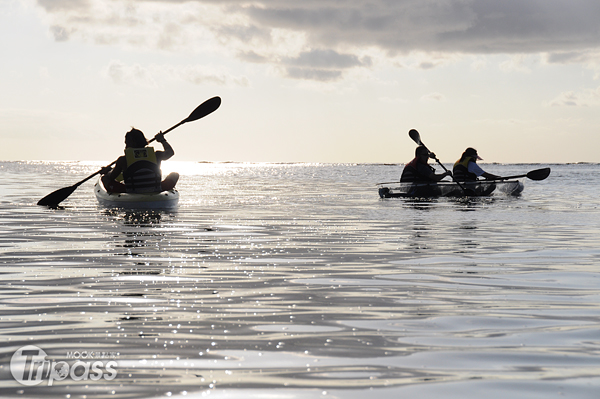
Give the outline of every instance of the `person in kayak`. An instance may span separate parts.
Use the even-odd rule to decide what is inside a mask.
[[[400,182],[436,182],[441,180],[445,177],[452,174],[448,171],[441,174],[435,174],[435,169],[428,164],[428,158],[435,158],[435,154],[429,152],[427,148],[423,146],[418,146],[415,151],[415,158],[407,164],[405,166],[401,175]]]
[[[166,191],[174,188],[179,178],[179,174],[175,172],[171,173],[163,181],[160,166],[161,162],[170,158],[174,155],[174,151],[161,132],[155,136],[156,141],[162,144],[164,151],[156,151],[150,146],[142,131],[132,128],[125,136],[125,155],[118,158],[114,168],[106,167],[101,171],[103,183],[108,192],[119,193],[145,193]]]
[[[485,172],[476,162],[483,159],[477,155],[478,154],[476,149],[469,147],[463,153],[460,159],[454,164],[453,171],[454,180],[463,182],[474,181],[478,180],[479,175],[480,176],[486,179],[498,179],[499,176]]]

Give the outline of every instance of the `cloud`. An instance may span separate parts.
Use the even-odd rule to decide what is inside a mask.
[[[591,61],[598,56],[585,51],[567,51],[565,52],[558,52],[550,53],[546,55],[546,61],[551,64],[558,64],[579,63]]]
[[[591,47],[597,47],[600,43],[600,33],[597,27],[597,17],[600,13],[600,3],[594,0],[584,0],[573,2],[558,0],[410,0],[397,1],[377,0],[349,0],[342,2],[331,0],[307,1],[279,0],[275,1],[258,1],[254,5],[237,9],[258,26],[306,32],[309,43],[324,46],[373,46],[385,49],[391,53],[418,51],[433,51],[471,53],[526,53],[548,51],[581,49]],[[246,2],[229,1],[240,6]]]
[[[299,53],[299,56],[285,58],[281,63],[286,67],[287,75],[292,78],[325,81],[330,81],[339,79],[342,75],[345,69],[361,66],[369,67],[372,63],[371,57],[365,57],[361,58],[352,54],[341,54],[332,50],[322,50],[318,49]]]
[[[186,81],[197,85],[206,84],[214,84],[222,86],[230,85],[243,87],[249,85],[248,79],[242,76],[236,76],[223,72],[222,70],[204,66],[166,66],[152,65],[147,67],[138,64],[128,65],[116,60],[110,62],[105,71],[105,76],[109,78],[113,83],[121,85],[131,85],[152,88],[160,87],[161,82],[168,80],[173,80]]]
[[[132,65],[126,65],[116,61],[112,61],[108,66],[106,70],[106,74],[114,83],[119,84],[127,85],[131,84],[146,87],[157,87],[157,83],[154,79],[150,70],[138,64]]]
[[[92,0],[37,0],[37,3],[44,9],[49,12],[76,11],[86,11],[90,8]]]
[[[420,98],[420,101],[427,102],[441,102],[446,101],[446,97],[443,94],[436,92],[432,93],[430,93],[425,95]]]
[[[36,0],[48,17],[51,31],[57,41],[82,40],[97,44],[108,44],[180,52],[213,52],[235,57],[245,62],[257,62],[274,65],[287,76],[294,78],[328,80],[340,78],[349,68],[370,68],[378,59],[369,55],[376,52],[390,58],[416,53],[455,54],[549,54],[547,62],[580,62],[600,49],[600,33],[597,18],[600,14],[600,2],[593,0],[564,1],[560,0],[344,0],[164,0]],[[435,68],[439,63],[424,62],[418,67],[425,69]],[[508,65],[504,68],[513,69],[519,65]]]
[[[594,49],[586,51],[569,51],[549,53],[545,55],[545,62],[549,64],[580,64],[596,72],[594,78],[595,79],[600,79],[600,49]]]
[[[338,70],[331,70],[312,68],[302,68],[292,67],[286,69],[288,77],[296,79],[301,79],[321,81],[325,82],[337,80],[342,77],[342,72]]]
[[[511,72],[531,73],[531,69],[526,65],[530,61],[527,56],[523,55],[514,55],[507,60],[501,63],[499,67],[501,71],[509,73]]]
[[[488,65],[488,61],[486,59],[479,57],[478,57],[472,61],[471,65],[471,69],[478,71],[485,69]]]
[[[242,87],[249,86],[249,82],[247,78],[242,76],[235,76],[225,72],[221,68],[217,69],[203,66],[187,66],[183,67],[170,67],[167,74],[173,79],[179,79],[193,83],[198,85],[211,83],[222,86],[240,86]]]
[[[349,68],[357,66],[371,66],[371,60],[368,56],[361,60],[357,56],[350,54],[341,54],[331,50],[312,50],[310,51],[302,52],[297,57],[289,58],[284,61],[286,65],[301,66],[306,66],[328,68]]]
[[[70,37],[70,33],[68,30],[61,26],[52,26],[49,28],[50,32],[54,38],[56,42],[64,42],[68,41]]]
[[[579,105],[579,99],[576,93],[572,91],[563,92],[549,103],[550,106],[575,106]]]
[[[238,53],[237,57],[247,62],[256,63],[265,63],[269,62],[269,58],[252,51],[248,51],[246,52],[242,52]]]
[[[600,106],[600,87],[593,89],[586,89],[578,92],[572,91],[562,92],[555,98],[546,104],[546,105],[554,107],[567,106],[579,107]]]

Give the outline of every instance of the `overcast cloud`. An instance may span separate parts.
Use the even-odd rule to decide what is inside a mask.
[[[558,63],[582,61],[596,62],[600,39],[599,21],[600,2],[596,0],[283,0],[246,1],[242,0],[131,0],[126,1],[76,0],[37,0],[51,21],[50,30],[57,41],[83,40],[101,44],[120,44],[176,51],[192,48],[201,51],[211,48],[226,51],[246,62],[271,63],[291,78],[327,80],[340,78],[345,71],[355,68],[368,68],[376,63],[375,53],[391,58],[416,52],[459,54],[524,54],[547,53],[546,61]]]

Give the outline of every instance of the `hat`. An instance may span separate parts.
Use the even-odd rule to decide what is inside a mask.
[[[479,157],[476,149],[470,147],[465,150],[464,154],[468,156],[476,158],[478,160],[484,160],[480,157]]]

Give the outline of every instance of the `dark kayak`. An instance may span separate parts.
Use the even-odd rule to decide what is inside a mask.
[[[472,196],[483,197],[492,195],[495,191],[507,195],[518,195],[523,191],[524,187],[523,183],[517,180],[507,181],[487,181],[483,180],[475,182],[466,182],[459,185],[455,182],[419,183],[384,183],[387,185],[380,185],[379,190],[379,194],[381,198],[423,198],[446,197],[459,197]]]

